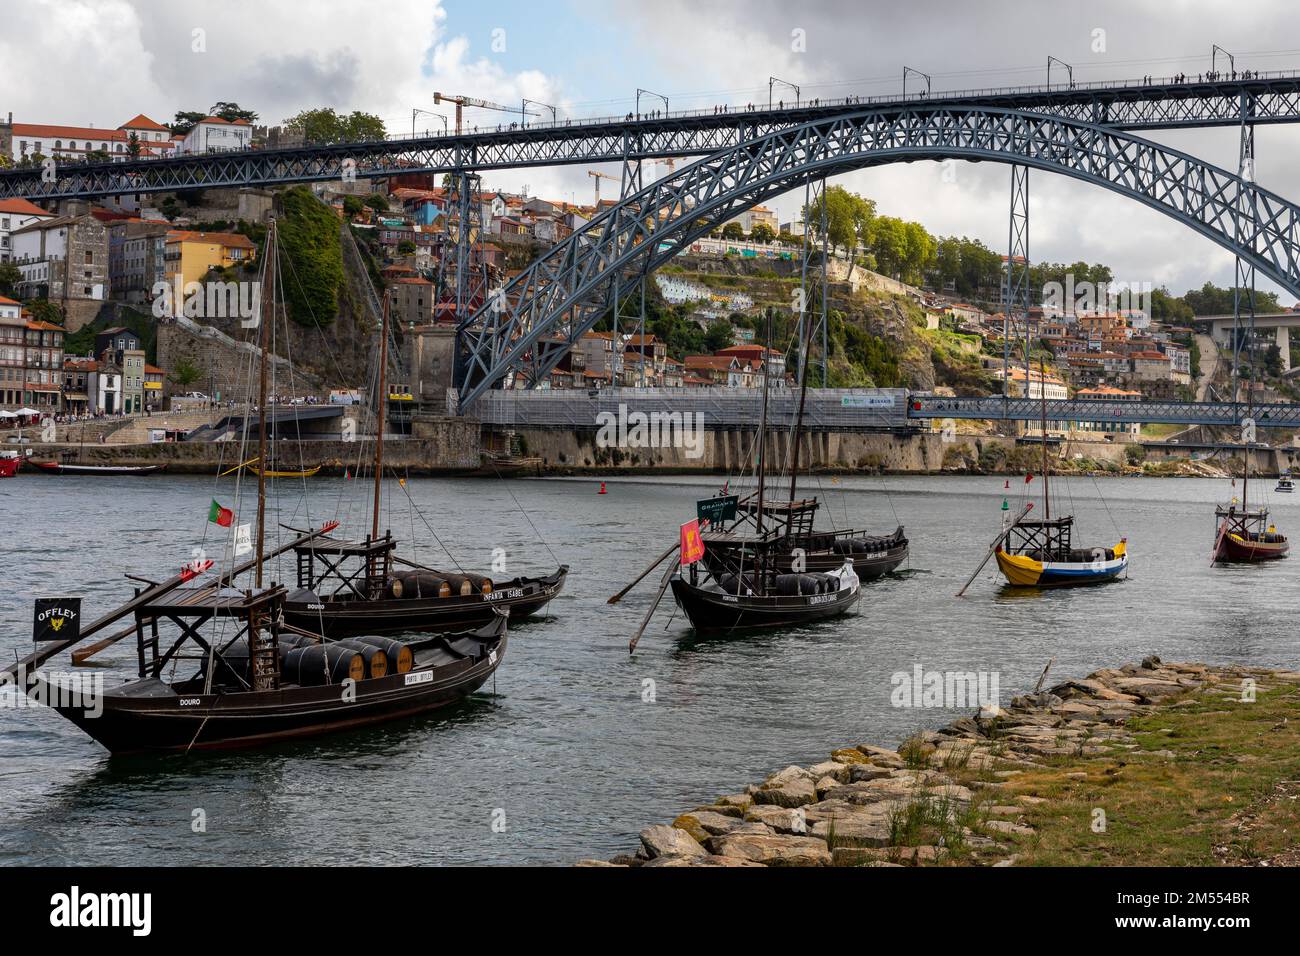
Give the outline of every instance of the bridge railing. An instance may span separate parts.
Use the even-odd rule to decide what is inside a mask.
[[[1050,421],[1122,424],[1147,423],[1202,425],[1239,425],[1249,416],[1259,427],[1300,427],[1300,404],[1273,403],[1256,405],[1251,411],[1244,402],[1199,402],[1189,401],[1090,399],[1049,399],[1044,403],[1040,399],[1011,397],[957,398],[911,395],[908,402],[908,416],[915,420],[960,419],[1036,421],[1044,417]]]
[[[576,430],[597,430],[607,425],[635,426],[642,415],[662,422],[665,416],[679,416],[683,425],[711,430],[756,427],[761,417],[762,389],[718,387],[714,388],[630,388],[527,390],[489,390],[466,412],[486,424],[520,427],[561,427]],[[905,389],[829,389],[809,391],[804,411],[804,425],[807,430],[868,430],[908,428]],[[799,389],[781,387],[769,389],[768,418],[772,429],[793,426],[798,413]],[[448,397],[449,409],[455,409],[457,396],[453,390]]]

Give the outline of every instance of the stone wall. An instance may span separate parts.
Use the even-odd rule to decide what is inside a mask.
[[[166,395],[193,390],[220,397],[221,401],[234,400],[241,403],[255,396],[258,388],[256,347],[239,341],[215,329],[182,319],[164,319],[159,321],[157,329],[156,364],[173,375],[183,360],[200,369],[201,376],[189,386],[179,386],[168,380],[165,384]],[[281,375],[288,375],[288,361],[273,355],[271,361]],[[291,389],[286,385],[279,390],[303,392],[303,388]]]

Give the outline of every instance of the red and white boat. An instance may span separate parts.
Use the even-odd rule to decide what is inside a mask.
[[[21,467],[22,463],[22,458],[15,456],[0,456],[0,478],[4,478],[13,477]]]

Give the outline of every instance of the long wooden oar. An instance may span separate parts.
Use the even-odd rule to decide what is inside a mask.
[[[629,654],[634,653],[636,647],[664,594],[670,582],[672,575],[677,570],[677,565],[670,565],[664,575],[656,597],[641,623],[636,633],[629,643]]]
[[[91,645],[73,651],[71,655],[71,662],[73,666],[85,666],[85,662],[107,648],[136,633],[136,626],[132,624],[121,631]],[[147,619],[144,623],[148,623]]]
[[[627,586],[607,600],[607,604],[616,604],[639,583],[666,559],[681,547],[679,542],[673,545],[663,553]]]
[[[219,474],[218,477],[223,477],[255,463],[260,459],[258,457],[254,457]]]
[[[979,565],[955,596],[961,597],[981,572],[984,567],[996,552],[999,544],[1004,538],[1008,531],[1017,526],[1033,508],[1033,503],[1029,502],[1013,522],[1003,530],[989,547],[986,555]]]
[[[0,671],[0,683],[15,682],[19,673],[28,673],[52,658],[87,639],[94,634],[140,608],[149,604],[195,577],[197,572],[187,568],[177,575],[141,592],[132,599],[114,610],[103,615],[84,628],[77,638],[50,643]],[[329,522],[320,529],[303,534],[297,539],[266,554],[263,561],[273,558],[337,527],[337,522]],[[238,576],[256,567],[258,562],[255,557],[234,567],[218,579],[217,585],[226,585]]]

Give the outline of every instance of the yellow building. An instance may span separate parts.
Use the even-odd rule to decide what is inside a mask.
[[[231,267],[253,261],[256,246],[246,236],[232,233],[209,233],[179,230],[174,230],[167,233],[165,253],[165,271],[168,284],[174,284],[179,273],[182,285],[191,282],[201,282],[211,269]]]

